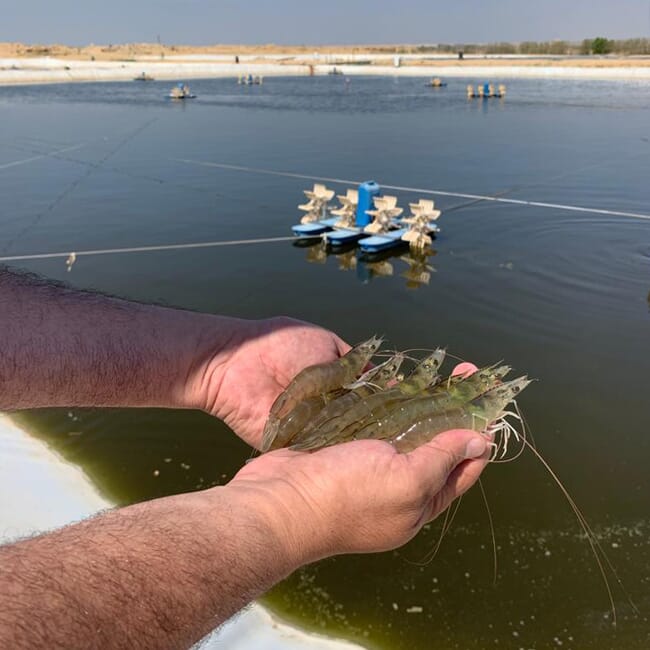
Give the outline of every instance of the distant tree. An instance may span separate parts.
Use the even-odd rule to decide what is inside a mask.
[[[625,40],[613,41],[613,51],[624,54],[631,55],[645,55],[650,54],[650,39],[644,38],[635,38]]]
[[[455,54],[461,51],[469,55],[504,54],[540,55],[571,55],[575,54],[588,55],[594,54],[598,55],[614,53],[620,55],[650,55],[650,38],[641,38],[618,40],[612,40],[602,37],[592,39],[585,39],[581,42],[572,42],[560,40],[538,42],[534,41],[524,41],[519,43],[497,42],[477,44],[468,43],[462,44],[454,43],[423,44],[412,46],[383,46],[374,47],[375,51],[382,51],[394,53],[404,53],[415,52],[424,55],[431,53],[451,53]]]
[[[602,37],[597,37],[592,40],[591,45],[591,50],[593,54],[598,55],[602,55],[607,54],[611,52],[613,48],[613,43],[606,38]]]
[[[590,39],[584,39],[581,44],[580,50],[580,54],[583,55],[590,55],[592,52],[592,40]]]
[[[539,53],[540,49],[539,43],[532,41],[524,41],[519,44],[519,53],[524,55],[528,55],[535,54]]]
[[[561,40],[556,40],[548,43],[548,54],[555,55],[564,55],[568,53],[569,47],[569,42]]]
[[[516,48],[514,44],[506,42],[498,42],[496,43],[491,43],[487,45],[486,50],[487,53],[498,54],[516,54]]]

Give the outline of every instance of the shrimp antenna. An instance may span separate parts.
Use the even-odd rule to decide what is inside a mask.
[[[439,539],[433,552],[429,558],[428,557],[427,563],[431,562],[435,557],[439,551],[443,540],[449,532],[459,510],[462,500],[462,494],[455,502],[451,511],[450,517],[446,520],[445,525],[442,530]]]
[[[403,352],[394,348],[380,348],[375,352],[373,356],[380,356],[393,355]]]
[[[590,545],[593,554],[595,558],[605,585],[610,603],[614,627],[617,623],[617,617],[615,604],[610,584],[604,566],[608,567],[625,596],[636,614],[640,613],[638,608],[629,595],[611,561],[601,545],[591,527],[579,508],[562,483],[557,474],[553,471],[548,463],[534,447],[530,443],[526,442],[525,444],[542,464],[556,483],[566,498],[578,520],[583,531]]]
[[[501,463],[515,460],[528,448],[547,471],[559,488],[569,504],[588,542],[606,589],[612,615],[613,625],[617,626],[617,612],[612,590],[607,574],[606,567],[610,571],[635,613],[639,614],[638,608],[625,588],[616,570],[586,518],[557,475],[533,444],[527,438],[530,434],[529,428],[525,423],[515,402],[513,401],[516,414],[507,411],[491,430],[492,433],[499,433],[503,434],[496,446],[491,463]],[[521,442],[521,447],[513,457],[502,459],[507,450],[507,440],[510,435],[514,435],[517,440]],[[522,433],[518,432],[505,418],[513,415],[522,423]],[[483,493],[483,487],[479,480],[480,489]]]
[[[569,504],[589,544],[605,586],[609,601],[614,627],[617,623],[617,613],[612,590],[607,574],[606,567],[610,571],[635,613],[639,614],[638,608],[625,588],[616,570],[586,518],[558,476],[536,448],[527,438],[532,435],[514,399],[512,402],[514,411],[505,411],[497,423],[488,428],[488,432],[503,434],[496,444],[494,454],[490,462],[494,463],[509,462],[516,459],[528,448],[547,471],[559,488]],[[521,443],[521,447],[514,456],[504,459],[507,449],[507,441],[512,434]],[[517,419],[521,424],[521,434],[506,418],[510,416]]]
[[[532,431],[528,425],[523,414],[520,410],[517,403],[513,399],[513,406],[522,424],[523,430],[525,436],[530,438],[532,446],[536,448],[536,443],[533,436]]]
[[[252,448],[250,454],[246,460],[245,463],[247,464],[251,462],[257,458],[260,454],[260,452],[258,449]]]
[[[498,564],[496,538],[493,520],[486,493],[481,479],[479,476],[478,483],[483,501],[486,507],[486,511],[488,519],[491,537],[493,556],[493,584],[496,585],[498,576]]]
[[[396,350],[383,350],[377,352],[372,356],[377,357],[391,357],[397,354],[402,354],[405,359],[416,363],[420,361],[418,358],[410,356],[403,352]]]
[[[455,360],[461,362],[467,362],[467,359],[464,358],[459,356],[452,353],[447,352],[447,357]]]
[[[418,561],[410,560],[407,559],[406,562],[415,566],[426,566],[435,556],[441,544],[442,539],[446,531],[452,508],[454,504],[452,502],[445,510],[444,518],[442,524],[441,531],[436,544],[432,551],[427,552],[422,560]]]
[[[417,566],[425,566],[432,562],[437,555],[441,547],[443,539],[445,538],[448,533],[459,510],[462,499],[462,495],[446,509],[441,531],[437,541],[433,549],[427,553],[421,561],[411,563]]]
[[[404,353],[413,352],[421,352],[432,353],[436,351],[437,349],[441,349],[440,346],[436,348],[413,348],[407,349],[403,351]],[[442,348],[446,353],[446,357],[450,357],[458,361],[463,362],[468,361],[463,358],[448,352],[446,348]]]
[[[435,350],[436,349],[426,348],[409,348],[411,349],[406,349],[401,352],[407,353],[412,352],[434,352]]]

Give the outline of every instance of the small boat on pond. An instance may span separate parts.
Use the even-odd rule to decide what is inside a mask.
[[[172,88],[168,95],[168,98],[178,100],[191,99],[196,97],[196,95],[191,93],[190,89],[188,85],[183,83],[179,83],[174,87]]]
[[[343,227],[325,235],[327,242],[333,246],[338,246],[355,241],[362,241],[379,234],[384,234],[399,228],[398,218],[404,210],[397,206],[397,197],[377,194],[372,197],[374,208],[364,211],[367,217],[372,217],[372,221],[368,222],[357,227],[351,227],[347,224],[342,224]]]
[[[132,80],[137,81],[153,81],[154,79],[153,77],[147,74],[143,71],[140,75],[137,76]]]
[[[341,206],[332,210],[327,206],[335,193],[321,184],[315,184],[312,190],[305,191],[308,202],[297,207],[305,213],[299,224],[292,226],[293,233],[302,240],[321,238],[334,249],[358,244],[364,252],[374,253],[405,245],[415,249],[422,249],[430,245],[433,236],[440,230],[435,223],[441,212],[434,209],[434,201],[421,199],[416,203],[410,203],[411,215],[400,219],[403,209],[397,206],[397,196],[380,195],[380,187],[371,180],[355,189],[348,189],[345,195],[338,195]],[[327,217],[328,211],[333,217]]]
[[[263,77],[258,75],[254,76],[251,74],[240,76],[239,75],[237,84],[242,85],[263,85]]]
[[[432,78],[430,81],[425,84],[428,87],[435,88],[439,88],[446,87],[447,83],[442,81],[441,79],[436,77],[437,78]]]
[[[292,230],[295,235],[301,238],[309,238],[320,237],[325,233],[330,231],[334,228],[334,224],[338,221],[338,218],[326,218],[315,222],[302,224],[304,223],[297,224],[292,227]]]
[[[493,84],[485,83],[477,85],[476,89],[471,85],[467,85],[467,95],[468,99],[479,98],[485,99],[494,98],[504,98],[506,94],[506,85],[500,84],[497,89]]]
[[[439,232],[439,228],[435,222],[441,214],[440,210],[436,210],[433,200],[420,199],[417,203],[409,203],[411,214],[407,217],[398,219],[391,223],[389,228],[385,228],[370,236],[359,240],[359,248],[366,253],[377,253],[406,244],[412,249],[423,250],[431,245],[433,236]]]

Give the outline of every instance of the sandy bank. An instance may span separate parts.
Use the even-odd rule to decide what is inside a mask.
[[[333,67],[331,63],[301,64],[268,60],[255,59],[237,64],[219,59],[215,60],[163,61],[95,61],[33,57],[29,58],[0,58],[0,85],[73,82],[129,81],[143,72],[158,80],[181,80],[197,78],[237,77],[249,73],[266,77],[308,75],[312,69],[315,75],[326,75]],[[560,65],[524,65],[517,61],[501,59],[488,66],[485,60],[463,63],[447,61],[436,63],[420,63],[396,67],[392,65],[380,65],[336,64],[337,69],[347,76],[364,75],[432,76],[473,78],[479,81],[488,78],[494,82],[501,79],[522,78],[604,80],[650,80],[650,66],[587,66],[569,65],[566,60]]]

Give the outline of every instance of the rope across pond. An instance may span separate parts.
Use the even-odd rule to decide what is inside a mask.
[[[521,206],[535,207],[610,216],[616,216],[650,221],[650,214],[603,209],[555,203],[507,198],[498,195],[484,195],[392,185],[381,183],[381,188],[399,191],[406,191],[420,194],[468,199],[474,201],[488,201]],[[220,163],[174,158],[174,161],[189,164],[245,172],[308,180],[350,185],[359,185],[363,181],[302,174]]]

